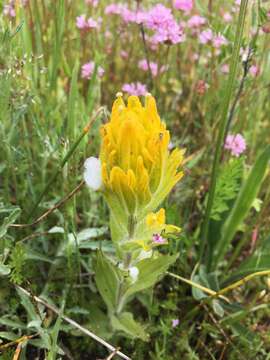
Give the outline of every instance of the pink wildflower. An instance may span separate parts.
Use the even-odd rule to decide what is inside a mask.
[[[211,29],[207,29],[203,31],[199,34],[199,42],[202,44],[206,44],[210,42],[213,38],[213,33]]]
[[[122,86],[122,90],[130,95],[143,96],[147,94],[147,89],[146,85],[143,84],[139,82],[135,82],[137,83],[131,83],[129,84],[127,83]]]
[[[188,13],[192,10],[193,6],[193,0],[174,0],[174,8],[178,10],[181,10],[187,13]]]
[[[226,63],[222,65],[221,68],[221,72],[224,74],[228,74],[229,72],[229,64],[226,64]]]
[[[101,21],[102,21],[100,17],[97,21],[92,18],[89,18],[87,21],[87,29],[98,29],[100,26]]]
[[[224,45],[224,46],[228,44],[228,41],[223,35],[220,34],[216,35],[213,39],[213,45],[215,48],[219,48]]]
[[[99,29],[100,25],[100,24],[102,20],[101,18],[98,18],[98,20],[94,20],[94,19],[90,17],[91,18],[86,19],[86,17],[83,13],[83,15],[77,17],[76,20],[76,25],[78,29],[88,31],[86,30]]]
[[[84,64],[81,69],[81,74],[82,78],[86,79],[90,79],[92,76],[94,72],[96,64],[95,66],[95,64],[92,60],[91,62]],[[105,71],[104,70],[101,66],[98,66],[97,71],[98,76],[101,77],[102,77]]]
[[[10,0],[8,4],[4,5],[4,7],[3,11],[4,15],[8,16],[13,18],[16,17],[15,7],[15,3],[14,0]]]
[[[189,28],[197,28],[205,24],[206,23],[206,19],[203,17],[198,15],[194,15],[188,20],[187,24]]]
[[[92,5],[90,6],[97,7],[98,6],[99,0],[85,0],[86,5]]]
[[[77,17],[76,20],[76,24],[77,28],[81,29],[85,29],[87,26],[86,16],[84,14],[82,15]]]
[[[113,3],[111,4],[110,4],[105,7],[105,11],[104,11],[106,15],[115,14],[119,15],[120,13],[120,8],[119,4]]]
[[[122,50],[121,49],[120,54],[123,59],[127,59],[128,57],[128,52],[124,51],[126,50]]]
[[[229,134],[226,139],[225,144],[225,149],[230,150],[232,155],[238,157],[246,150],[246,143],[244,138],[241,134],[237,134],[235,135]]]
[[[178,326],[179,324],[179,319],[172,319],[172,327],[174,328]]]
[[[252,65],[249,70],[250,74],[254,77],[257,77],[258,76],[260,72],[260,68],[256,65]]]
[[[162,244],[166,243],[166,239],[165,239],[159,234],[153,234],[153,235],[152,239],[154,243],[158,244]]]
[[[159,74],[157,73],[162,73],[166,71],[167,69],[167,67],[165,66],[161,66],[159,70],[158,68],[158,64],[154,62],[150,62],[149,64],[152,75],[155,77]],[[144,60],[140,60],[138,64],[138,67],[144,71],[148,71],[148,63],[146,59],[142,59]]]
[[[226,23],[230,23],[232,21],[233,17],[232,16],[229,12],[225,12],[223,15],[223,18]]]
[[[155,44],[166,42],[173,44],[181,43],[184,39],[182,27],[177,23],[173,16],[171,9],[168,8],[161,4],[157,4],[146,13],[145,14],[145,26],[149,29],[155,32],[152,38],[151,37],[151,42]]]

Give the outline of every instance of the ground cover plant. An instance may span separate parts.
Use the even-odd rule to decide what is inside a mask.
[[[223,1],[201,0],[120,1],[100,0],[6,0],[0,2],[0,250],[0,359],[45,359],[214,359],[270,359],[270,294],[270,236],[269,229],[270,181],[269,172],[270,150],[269,100],[270,82],[270,2],[261,0],[233,0]]]

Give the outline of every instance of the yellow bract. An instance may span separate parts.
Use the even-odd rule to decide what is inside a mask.
[[[102,177],[105,197],[107,198],[111,208],[113,203],[118,202],[119,206],[125,209],[128,214],[144,218],[148,213],[156,209],[168,194],[172,188],[183,176],[183,172],[178,170],[183,161],[183,150],[176,149],[170,153],[168,147],[170,140],[170,135],[166,127],[165,123],[161,121],[157,111],[155,99],[151,95],[147,95],[145,99],[145,105],[143,107],[137,96],[130,96],[126,105],[120,95],[114,102],[110,121],[101,128],[102,142],[100,154],[100,158],[102,165]]]

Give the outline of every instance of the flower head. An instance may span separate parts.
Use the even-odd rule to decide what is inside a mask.
[[[130,95],[141,96],[143,96],[147,94],[147,90],[146,85],[143,84],[139,82],[135,82],[137,83],[131,83],[129,84],[127,83],[123,85],[122,90]]]
[[[200,27],[205,24],[206,24],[206,19],[204,17],[197,15],[193,15],[187,22],[188,27],[191,28],[196,28]]]
[[[92,5],[90,6],[97,7],[98,6],[99,0],[85,0],[86,5]]]
[[[260,73],[260,68],[256,65],[252,65],[249,70],[250,73],[253,77],[257,77]]]
[[[81,69],[81,74],[82,78],[86,79],[90,79],[92,76],[94,72],[96,64],[95,66],[95,64],[92,60],[91,62],[84,64]],[[98,66],[97,69],[97,73],[99,77],[102,77],[105,71],[104,70],[101,66]]]
[[[159,234],[153,234],[153,237],[152,238],[154,243],[158,244],[162,244],[166,243],[166,239],[165,239]]]
[[[170,44],[176,44],[182,42],[184,38],[182,27],[176,22],[172,13],[171,9],[168,8],[161,4],[157,4],[146,13],[145,14],[145,26],[149,29],[154,31],[154,36],[151,38],[151,42],[156,44],[158,43],[162,43],[166,42]]]
[[[207,29],[203,31],[199,34],[199,42],[202,44],[206,44],[210,42],[213,38],[213,33],[211,29]]]
[[[187,13],[188,13],[192,10],[193,6],[193,0],[174,0],[174,8],[178,10],[181,10]]]
[[[179,324],[179,319],[172,319],[172,327],[174,328],[178,326]]]
[[[235,135],[229,134],[226,139],[225,144],[225,149],[230,150],[232,155],[239,157],[246,149],[246,143],[244,138],[241,134],[237,134]]]
[[[161,120],[158,114],[154,98],[150,95],[146,95],[144,107],[136,96],[130,96],[126,106],[120,93],[113,105],[110,121],[101,128],[102,143],[100,153],[100,158],[102,166],[102,172],[103,192],[112,212],[114,221],[121,225],[122,229],[132,228],[134,237],[142,240],[150,234],[159,233],[163,230],[173,232],[177,229],[165,224],[165,209],[160,209],[158,213],[152,213],[164,199],[175,185],[182,177],[184,173],[180,170],[183,160],[183,151],[176,148],[170,154],[168,147],[170,140],[170,134],[165,125]]]

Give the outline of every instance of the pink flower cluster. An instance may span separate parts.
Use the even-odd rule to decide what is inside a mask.
[[[129,84],[127,83],[122,86],[122,90],[130,95],[143,96],[144,96],[148,93],[146,85],[143,84],[139,82],[135,82],[137,83],[131,83]]]
[[[85,0],[86,5],[92,5],[90,6],[97,7],[98,6],[99,0]]]
[[[122,4],[113,3],[108,5],[105,8],[105,14],[108,15],[112,14],[115,15],[119,15],[125,23],[135,23],[140,24],[144,22],[146,17],[145,12],[139,10],[137,11],[133,11],[128,8],[126,4]]]
[[[226,137],[225,144],[225,149],[229,150],[233,156],[239,157],[246,149],[246,143],[244,137],[240,134],[238,134],[234,135],[230,134]]]
[[[201,26],[206,24],[207,20],[203,17],[199,15],[193,15],[187,22],[187,26],[192,29],[201,27]]]
[[[129,9],[126,4],[119,4],[113,3],[106,6],[105,10],[105,14],[108,15],[112,14],[119,15],[125,23],[131,23],[144,24],[147,29],[154,31],[154,35],[150,39],[151,42],[155,44],[166,42],[172,44],[176,44],[184,40],[183,30],[181,26],[177,23],[174,17],[170,8],[168,8],[161,4],[157,4],[148,11],[138,10],[134,11]]]
[[[171,9],[168,8],[161,4],[157,4],[146,13],[146,19],[144,25],[149,29],[154,31],[154,34],[151,40],[154,43],[162,43],[166,42],[172,44],[176,44],[184,41],[184,36],[182,27],[177,23],[172,13]]]
[[[3,10],[3,14],[12,18],[16,17],[15,4],[15,0],[10,0],[8,4],[5,4]],[[20,2],[23,7],[27,5],[28,1],[29,0],[21,0]]]
[[[85,79],[90,79],[92,76],[94,72],[96,64],[92,61],[87,63],[86,63],[82,66],[81,71],[81,77]],[[97,69],[97,73],[99,77],[101,77],[103,76],[105,71],[104,70],[101,66],[98,66]]]
[[[212,43],[212,44],[216,49],[220,49],[223,45],[224,46],[228,45],[228,41],[224,36],[220,34],[214,35],[211,29],[210,28],[203,30],[199,35],[199,41],[200,43],[206,45],[204,44]]]
[[[193,0],[174,0],[174,2],[173,4],[175,9],[183,11],[186,13],[190,13],[193,7]]]
[[[83,14],[83,15],[77,17],[76,20],[76,25],[78,29],[86,31],[95,29],[99,29],[101,24],[102,20],[101,18],[98,18],[98,20],[94,20],[94,19],[90,17],[91,18],[86,19],[86,15]]]
[[[256,65],[251,65],[250,70],[249,68],[249,73],[250,73],[252,77],[257,77],[260,73],[260,68]]]
[[[162,73],[166,71],[168,67],[166,66],[161,66],[159,70],[158,65],[158,64],[154,62],[150,61],[149,64],[150,70],[152,74],[153,77],[156,77],[157,75]],[[148,71],[148,63],[146,59],[143,59],[139,61],[138,66],[141,70],[146,71]]]

